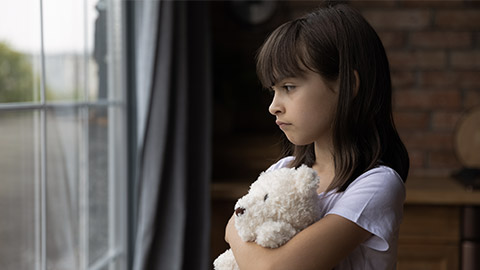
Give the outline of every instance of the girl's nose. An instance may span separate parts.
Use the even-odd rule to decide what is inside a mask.
[[[276,96],[275,95],[272,101],[272,102],[269,107],[269,111],[272,115],[276,115],[282,113],[284,109],[280,102],[278,97]]]

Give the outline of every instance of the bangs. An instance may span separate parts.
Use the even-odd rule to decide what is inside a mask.
[[[285,78],[292,77],[302,77],[307,69],[314,70],[308,64],[310,57],[307,53],[306,46],[300,35],[301,29],[301,20],[296,20],[282,25],[273,32],[267,39],[260,49],[257,55],[257,75],[264,88],[269,88]]]

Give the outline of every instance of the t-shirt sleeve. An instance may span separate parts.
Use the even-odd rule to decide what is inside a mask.
[[[389,244],[397,234],[403,215],[403,204],[406,196],[404,184],[399,175],[392,169],[385,167],[381,167],[372,170],[361,176],[351,183],[342,196],[326,214],[335,214],[350,220],[366,230],[372,233],[372,237],[362,244],[379,251],[385,251],[389,249]]]

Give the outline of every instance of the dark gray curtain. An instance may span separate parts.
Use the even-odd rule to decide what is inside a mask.
[[[144,45],[144,49],[154,48],[153,65],[137,60],[137,82],[143,76],[151,76],[151,83],[140,83],[144,89],[150,85],[151,92],[144,93],[139,96],[147,106],[143,119],[139,110],[139,121],[144,121],[144,127],[139,129],[140,155],[139,159],[138,212],[134,253],[134,270],[142,270],[209,269],[210,195],[211,103],[210,58],[210,34],[207,2],[191,1],[139,1],[140,16],[155,16],[151,19],[138,18],[139,26],[144,25],[137,31],[146,31],[145,36],[139,35],[139,41],[152,42],[147,33],[155,35],[155,46]],[[148,62],[148,52],[142,51],[140,43],[136,49],[139,57]],[[153,27],[147,23],[157,22]],[[136,103],[141,106],[142,101]]]

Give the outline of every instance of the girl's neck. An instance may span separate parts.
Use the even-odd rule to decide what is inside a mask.
[[[333,180],[335,174],[335,170],[333,156],[333,152],[331,147],[327,147],[319,145],[315,142],[315,162],[312,167],[316,171],[320,178],[320,182],[319,187],[317,190],[318,193],[324,192],[328,187]]]

